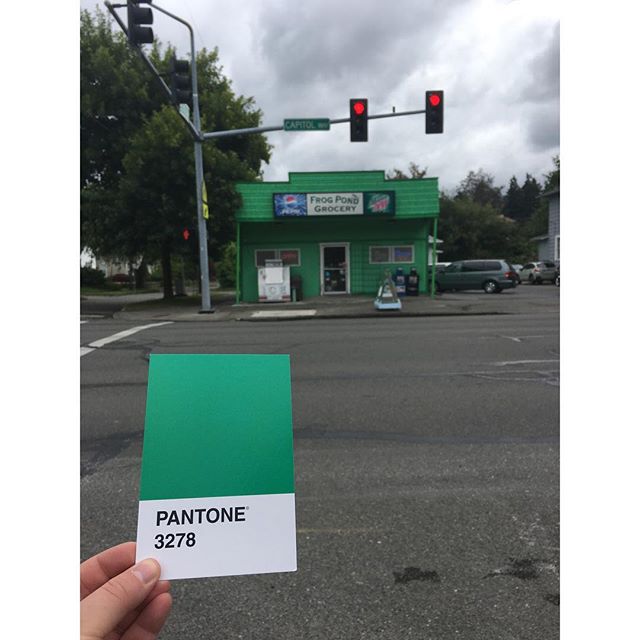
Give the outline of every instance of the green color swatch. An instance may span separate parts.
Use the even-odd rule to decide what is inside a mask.
[[[290,374],[289,355],[243,355],[159,354],[150,356],[150,361],[140,494],[142,500],[294,493],[293,449]]]

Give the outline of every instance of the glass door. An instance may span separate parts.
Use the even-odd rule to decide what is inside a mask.
[[[321,245],[321,258],[322,294],[336,294],[349,292],[349,280],[348,247],[347,243],[338,245]]]

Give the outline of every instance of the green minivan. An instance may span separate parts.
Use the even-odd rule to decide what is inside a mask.
[[[517,275],[514,268],[507,261],[501,260],[466,260],[453,262],[444,269],[436,273],[436,287],[439,292],[450,290],[464,290],[481,289],[488,293],[498,293],[507,288],[515,288],[517,284]]]

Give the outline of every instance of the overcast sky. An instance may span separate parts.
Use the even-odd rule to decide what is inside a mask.
[[[334,124],[330,132],[271,132],[266,135],[274,147],[271,162],[263,167],[266,180],[286,180],[289,171],[371,170],[407,169],[411,162],[428,169],[428,176],[438,176],[441,189],[452,190],[470,171],[481,168],[495,176],[496,184],[506,186],[514,174],[521,184],[527,171],[539,179],[552,168],[552,157],[559,152],[559,3],[542,0],[401,0],[372,2],[368,0],[159,0],[155,3],[189,21],[195,29],[196,49],[218,47],[221,64],[236,93],[254,97],[263,114],[263,125],[281,125],[284,118],[348,117],[349,98],[368,97],[370,115],[423,108],[426,89],[442,89],[445,93],[444,134],[425,135],[423,114],[370,121],[368,143],[349,143],[349,124]],[[153,28],[157,39],[174,44],[182,56],[189,50],[185,28],[155,11]],[[81,8],[95,9],[96,2],[81,0]]]

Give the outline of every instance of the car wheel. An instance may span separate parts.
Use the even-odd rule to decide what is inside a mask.
[[[530,274],[528,278],[529,284],[535,284],[535,280],[534,279],[533,274]]]
[[[483,285],[483,289],[486,293],[490,294],[491,293],[496,293],[500,291],[500,289],[497,283],[493,280],[487,280]]]

